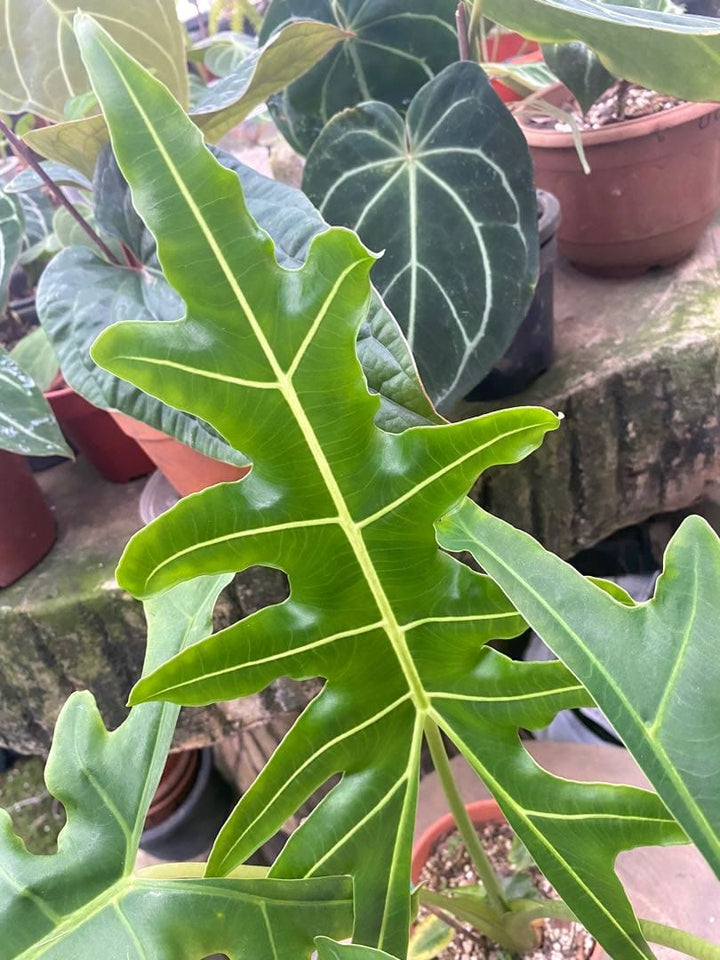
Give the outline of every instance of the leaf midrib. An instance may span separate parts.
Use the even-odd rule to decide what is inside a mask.
[[[341,526],[351,546],[385,624],[385,630],[409,688],[416,708],[424,713],[430,705],[421,680],[390,602],[382,586],[359,527],[351,516],[348,506],[319,441],[301,403],[291,379],[303,354],[322,319],[322,313],[313,325],[294,359],[290,374],[283,371],[256,317],[208,224],[204,219],[187,186],[178,173],[170,157],[112,54],[103,43],[106,55],[109,59],[176,185],[205,238],[249,323],[277,380],[285,400],[301,431],[336,509]],[[332,301],[328,299],[324,306],[327,311]],[[337,284],[331,292],[331,297],[335,295]]]

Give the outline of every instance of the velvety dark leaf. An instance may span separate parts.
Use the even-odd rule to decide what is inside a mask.
[[[558,79],[564,83],[575,97],[585,114],[601,95],[614,83],[616,78],[605,68],[600,59],[586,44],[577,41],[563,44],[543,44],[542,49],[546,62]]]
[[[0,190],[0,317],[4,315],[8,300],[10,278],[21,251],[24,233],[24,223],[21,209],[17,201]]]
[[[531,452],[559,421],[548,411],[522,407],[455,424],[413,427],[396,436],[380,430],[375,421],[380,401],[369,394],[356,356],[357,331],[369,307],[372,257],[351,232],[336,227],[316,236],[301,269],[288,270],[277,263],[272,242],[248,214],[238,180],[210,155],[180,107],[166,91],[84,17],[80,36],[86,63],[109,124],[119,164],[132,186],[135,203],[155,235],[166,276],[186,302],[187,315],[180,324],[124,323],[102,333],[92,352],[99,362],[164,400],[202,418],[252,459],[253,468],[243,481],[216,486],[181,502],[133,538],[117,570],[118,581],[137,596],[164,595],[179,581],[260,565],[283,569],[291,582],[290,597],[198,643],[141,680],[130,699],[136,703],[157,697],[194,705],[263,690],[276,676],[325,678],[325,686],[295,723],[220,834],[208,865],[209,875],[227,874],[270,837],[305,800],[337,773],[342,777],[289,840],[270,872],[274,880],[353,874],[355,897],[355,942],[405,955],[410,917],[410,855],[423,734],[438,736],[437,725],[455,742],[512,814],[533,856],[608,949],[629,959],[651,956],[612,865],[620,849],[685,838],[656,796],[633,788],[564,782],[538,769],[521,744],[517,729],[543,727],[559,709],[590,703],[586,692],[562,663],[517,664],[484,645],[489,638],[512,636],[525,626],[494,584],[438,549],[433,525],[463,497],[479,472],[497,463],[514,462]]]
[[[448,409],[481,381],[506,350],[526,312],[537,279],[538,261],[537,205],[532,165],[525,138],[478,65],[466,62],[450,65],[420,90],[411,103],[405,120],[386,103],[368,103],[342,113],[331,121],[310,150],[302,186],[328,221],[355,229],[370,249],[385,251],[372,272],[371,278],[404,330],[431,398],[441,410]]]
[[[44,171],[58,186],[71,186],[84,189],[91,189],[91,183],[82,173],[63,164],[47,161],[40,163]],[[36,189],[43,186],[44,182],[38,173],[32,167],[27,167],[15,176],[4,188],[7,193],[19,193]]]
[[[291,20],[308,18],[335,24],[352,35],[323,59],[318,65],[270,101],[270,109],[277,124],[292,146],[302,154],[308,151],[326,123],[339,111],[369,100],[381,101],[403,111],[419,88],[459,56],[454,22],[455,0],[340,0],[330,3],[325,0],[273,0],[266,14],[260,34],[261,43]]]

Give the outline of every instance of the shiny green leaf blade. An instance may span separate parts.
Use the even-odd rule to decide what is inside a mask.
[[[326,123],[339,111],[369,100],[383,101],[396,109],[404,109],[418,90],[437,73],[457,59],[457,41],[454,22],[455,0],[339,0],[330,4],[324,0],[273,0],[266,14],[260,34],[263,43],[290,20],[308,18],[333,24],[353,34],[309,72],[271,100],[269,105],[275,121],[292,146],[303,155],[308,151]]]
[[[342,40],[348,36],[347,32],[330,23],[304,20],[290,23],[261,48],[251,54],[230,73],[208,87],[200,100],[195,103],[191,115],[209,142],[215,142],[242,120],[254,109],[279,90],[298,79],[334,48]]]
[[[19,454],[37,456],[73,456],[64,439],[53,414],[42,393],[30,376],[25,373],[4,349],[0,346],[0,449]]]
[[[530,38],[546,43],[565,43],[579,39],[597,54],[607,70],[616,77],[633,81],[655,90],[687,100],[708,101],[720,100],[720,72],[717,67],[720,56],[720,23],[717,19],[658,12],[597,0],[485,0],[484,13],[491,19]]]
[[[599,57],[585,44],[578,41],[565,44],[545,44],[542,48],[546,62],[555,75],[571,92],[579,103],[583,113],[587,112],[603,93],[614,83],[616,78],[603,65]]]
[[[454,940],[456,933],[455,929],[442,921],[439,917],[431,914],[427,916],[416,925],[411,936],[409,945],[408,960],[435,960]]]
[[[668,546],[664,570],[651,601],[633,606],[622,604],[587,581],[563,561],[546,552],[535,540],[475,507],[466,505],[442,523],[440,542],[449,549],[468,549],[508,594],[536,631],[588,688],[667,806],[720,877],[720,701],[720,661],[716,655],[720,591],[720,540],[704,521],[694,516],[685,521]]]
[[[194,705],[262,690],[277,676],[326,678],[325,686],[294,725],[221,832],[208,865],[209,875],[228,874],[271,835],[303,802],[337,773],[342,778],[292,836],[270,872],[274,880],[351,874],[354,878],[356,943],[405,955],[410,914],[410,858],[422,736],[426,725],[436,720],[495,786],[521,785],[513,812],[522,827],[531,821],[534,850],[582,905],[611,948],[630,958],[651,957],[612,867],[617,852],[637,844],[685,839],[656,797],[640,790],[561,783],[532,764],[518,738],[518,729],[544,727],[558,710],[592,702],[563,663],[516,664],[484,645],[489,638],[517,635],[524,625],[495,584],[438,550],[433,525],[458,502],[481,469],[527,456],[558,423],[549,411],[519,408],[452,425],[412,427],[397,435],[385,433],[374,423],[379,401],[368,394],[355,353],[357,330],[368,308],[370,256],[352,233],[336,228],[316,236],[302,268],[288,271],[276,262],[272,244],[247,213],[237,180],[215,162],[176,103],[102,32],[84,18],[80,35],[94,86],[108,118],[117,156],[158,244],[160,261],[188,304],[188,316],[177,324],[125,323],[103,333],[93,351],[97,359],[120,375],[205,419],[254,462],[245,480],[212,488],[179,504],[133,538],[117,574],[136,595],[158,594],[159,604],[179,580],[261,564],[286,570],[291,596],[197,644],[143,679],[132,694],[133,704],[158,697]],[[543,812],[543,799],[563,790],[562,820],[580,811],[568,842]],[[601,902],[586,893],[588,871],[598,871]],[[584,815],[599,803],[600,817]]]
[[[397,960],[389,954],[369,947],[337,943],[326,938],[318,937],[315,942],[318,949],[318,960]]]
[[[21,205],[15,200],[0,190],[0,317],[4,314],[8,301],[10,280],[12,272],[18,260],[22,247],[24,232],[24,224]]]
[[[296,728],[293,766],[281,766],[291,741],[288,737],[257,791],[246,794],[247,806],[260,804],[258,824],[243,841],[253,849],[270,826],[339,769],[347,774],[328,801],[336,812],[331,830],[315,816],[291,839],[273,870],[274,878],[306,878],[354,872],[357,892],[357,931],[360,942],[405,950],[409,920],[409,862],[426,699],[406,634],[422,649],[436,642],[436,629],[476,656],[487,638],[516,634],[523,625],[491,582],[437,551],[431,520],[452,506],[486,465],[515,461],[533,450],[558,420],[546,410],[520,409],[454,425],[412,427],[398,436],[383,432],[374,423],[380,400],[368,393],[356,355],[356,338],[370,301],[369,269],[374,261],[352,233],[338,228],[315,236],[302,268],[288,271],[277,263],[272,243],[249,216],[237,177],[217,163],[192,125],[162,87],[85,18],[79,32],[86,62],[109,124],[118,161],[132,187],[135,202],[158,239],[158,253],[167,276],[185,300],[189,316],[179,324],[125,323],[103,333],[92,351],[97,361],[166,401],[203,418],[254,461],[247,483],[220,485],[181,503],[167,524],[152,524],[127,552],[117,576],[137,595],[160,591],[212,567],[233,570],[258,563],[285,568],[292,582],[292,600],[266,609],[202,647],[211,671],[223,642],[233,636],[222,662],[234,676],[199,678],[188,696],[197,700],[226,686],[261,689],[279,672],[331,677],[327,693],[313,701]],[[215,854],[212,872],[236,867],[239,842],[229,836],[230,855]],[[349,654],[360,643],[373,666],[372,675]],[[278,772],[287,794],[266,811]],[[317,603],[320,588],[335,599],[325,611]],[[183,518],[209,540],[197,544]],[[381,560],[388,540],[397,546],[391,560]],[[186,666],[172,660],[169,675]],[[418,549],[427,559],[427,570],[418,563]],[[408,587],[408,570],[418,571]]]
[[[0,0],[0,21],[3,25],[3,42],[0,46],[0,110],[9,113],[31,112],[54,122],[65,120],[64,107],[68,100],[89,90],[89,82],[81,61],[73,30],[73,17],[78,6],[76,0]],[[185,64],[184,34],[172,0],[128,0],[119,6],[116,0],[83,0],[83,9],[96,17],[122,45],[155,73],[184,104],[187,99],[187,76]]]
[[[442,411],[450,408],[481,381],[506,350],[524,316],[536,283],[538,266],[537,207],[532,166],[525,138],[477,65],[465,62],[450,65],[420,90],[411,103],[405,120],[386,103],[370,103],[345,111],[329,123],[312,148],[304,172],[303,188],[329,222],[355,229],[370,249],[385,251],[373,269],[372,279],[404,330],[431,398]]]

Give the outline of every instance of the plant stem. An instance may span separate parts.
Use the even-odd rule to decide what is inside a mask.
[[[4,121],[0,120],[0,130],[10,144],[14,152],[24,160],[38,175],[58,202],[65,207],[73,218],[110,262],[118,266],[122,265],[109,248],[92,227],[82,216],[66,196],[62,189],[52,180],[35,158],[32,152]]]
[[[508,906],[498,878],[487,855],[482,846],[475,828],[468,814],[455,782],[440,731],[434,721],[428,719],[425,724],[425,735],[434,765],[437,772],[451,812],[478,876],[484,886],[489,903],[500,913],[507,912]]]
[[[701,938],[671,926],[640,918],[639,923],[643,936],[652,943],[673,949],[697,960],[720,960],[720,945],[714,944]],[[577,921],[577,916],[560,900],[545,900],[527,910],[516,913],[513,918],[523,923],[528,923],[535,919],[550,917],[558,919]]]
[[[479,51],[481,62],[485,63],[489,61],[489,57],[486,38],[484,20],[484,0],[473,0],[473,4],[470,21],[469,32],[470,42]]]
[[[471,59],[468,27],[467,11],[465,5],[464,0],[460,0],[456,9],[456,22],[458,37],[459,60],[463,61],[467,61]]]

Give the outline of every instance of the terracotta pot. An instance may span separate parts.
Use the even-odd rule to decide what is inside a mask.
[[[138,445],[121,430],[108,412],[95,407],[69,387],[64,386],[58,389],[48,391],[45,395],[65,434],[78,450],[93,464],[103,477],[113,482],[123,483],[145,475],[153,470],[153,465]]]
[[[455,827],[455,821],[452,814],[448,813],[436,821],[423,833],[414,846],[412,855],[411,878],[413,885],[418,883],[423,868],[440,838]],[[505,823],[506,819],[496,802],[491,799],[486,799],[467,804],[466,808],[473,823],[477,826],[488,822]],[[602,960],[605,955],[601,947],[597,944],[591,955],[591,960]]]
[[[688,103],[649,117],[630,120],[581,134],[592,173],[583,174],[570,133],[538,129],[519,118],[535,165],[536,185],[557,195],[562,209],[562,223],[558,235],[560,251],[584,272],[615,277],[638,275],[653,267],[673,265],[691,253],[720,205],[720,105],[712,103]],[[567,89],[560,84],[536,94],[559,106],[568,101]]]
[[[123,431],[135,440],[181,496],[186,496],[218,483],[238,480],[250,470],[246,467],[239,467],[205,456],[177,440],[118,411],[113,411],[112,415]]]
[[[25,457],[0,450],[0,587],[6,587],[21,577],[45,556],[56,539],[56,520],[46,502]]]

